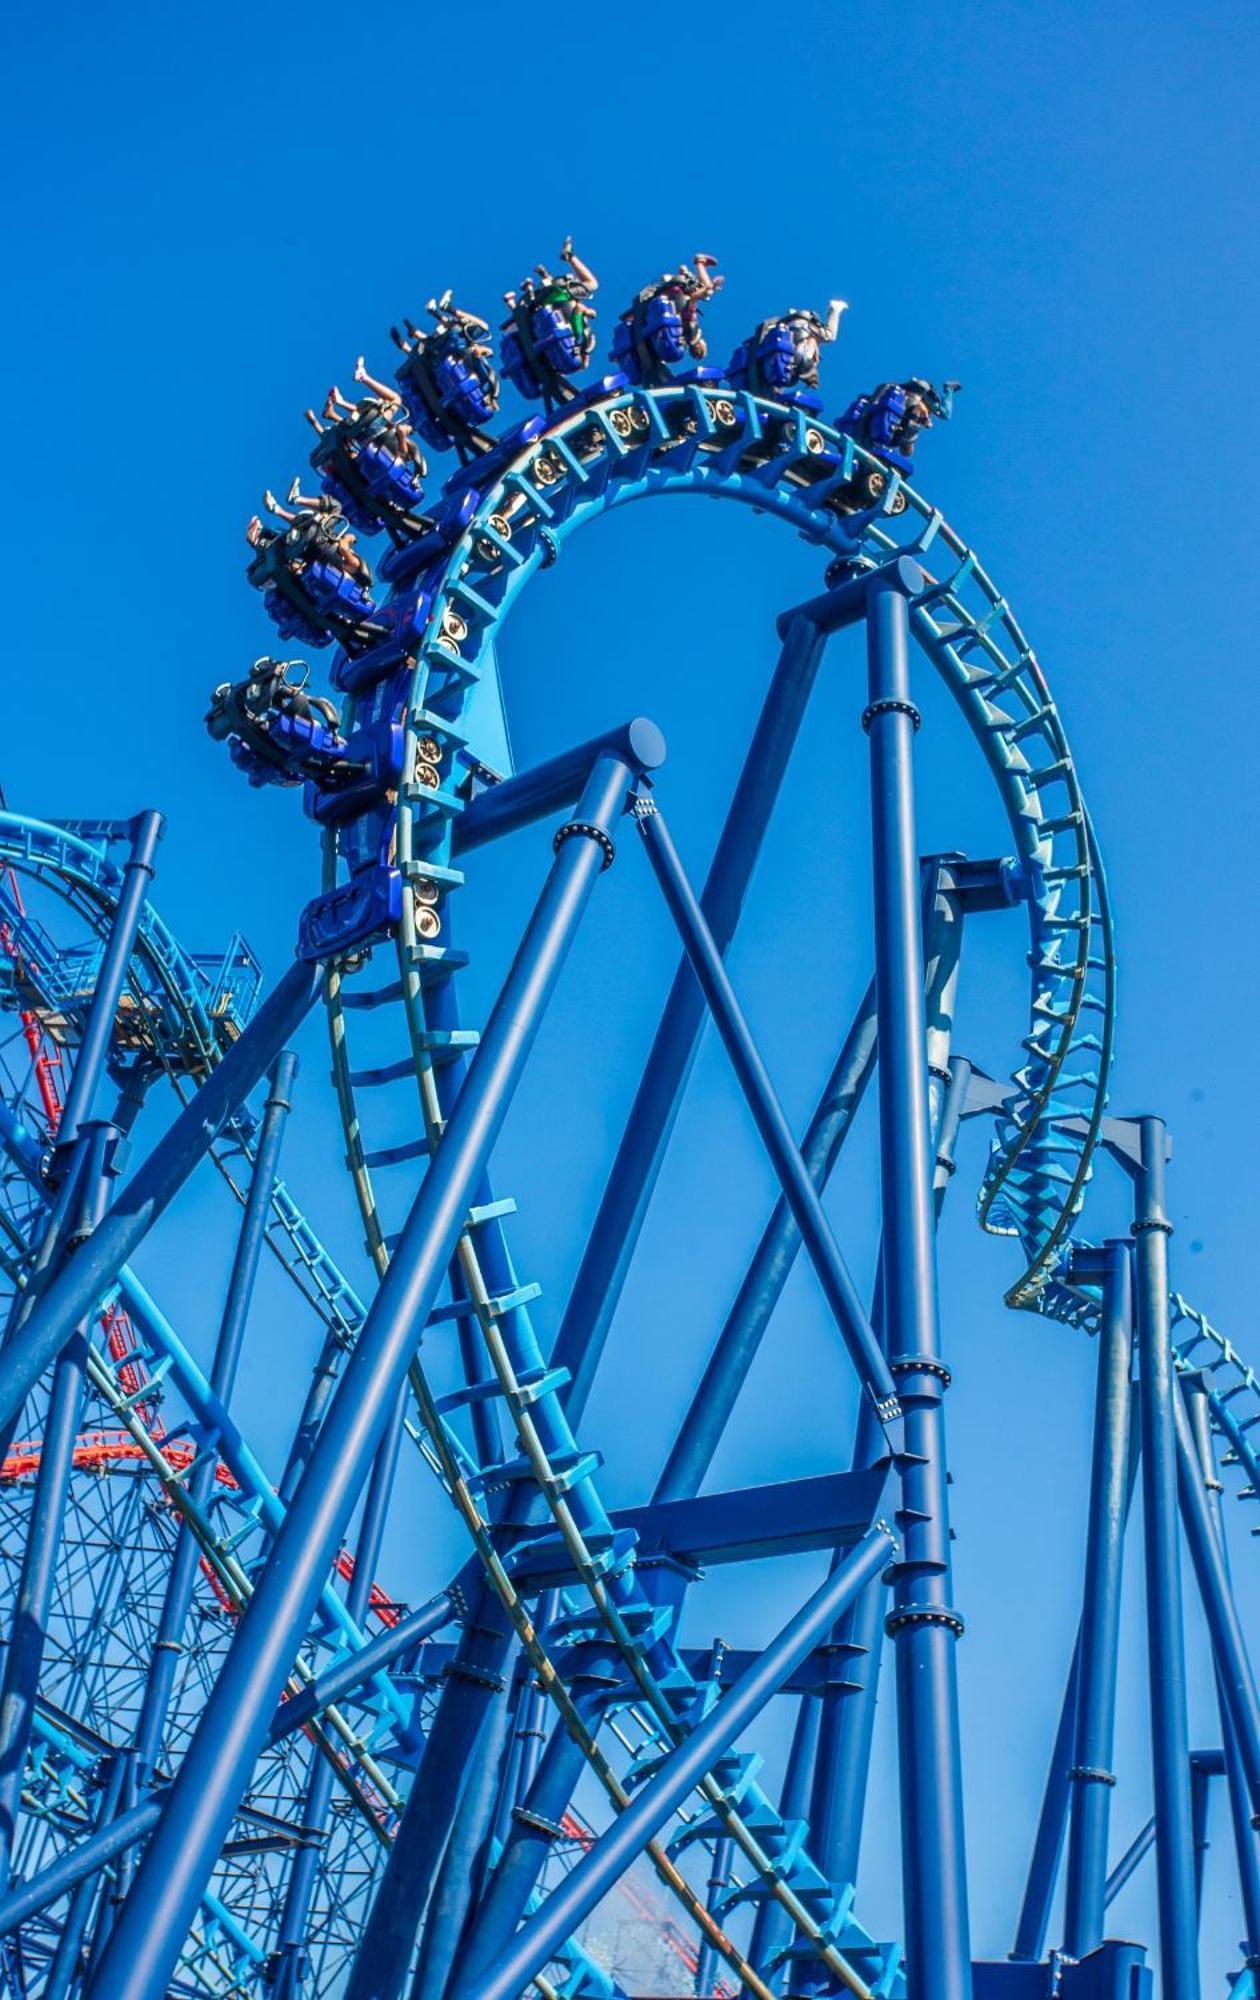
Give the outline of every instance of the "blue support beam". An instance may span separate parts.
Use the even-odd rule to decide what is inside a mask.
[[[849,1473],[820,1475],[682,1500],[658,1502],[612,1511],[614,1528],[636,1534],[638,1559],[667,1556],[707,1567],[817,1549],[850,1547],[867,1531],[883,1488],[883,1474],[873,1468]],[[526,1542],[513,1557],[513,1578],[519,1588],[573,1587],[579,1582],[561,1538],[549,1534],[533,1544]]]
[[[1149,1664],[1161,1969],[1164,2000],[1198,2000],[1199,1984],[1184,1643],[1177,1503],[1177,1399],[1169,1324],[1168,1238],[1172,1227],[1165,1210],[1165,1168],[1168,1146],[1163,1120],[1150,1116],[1140,1119],[1140,1164],[1136,1173],[1135,1256]]]
[[[1226,1688],[1218,1665],[1216,1669],[1218,1708],[1222,1730],[1222,1769],[1226,1778],[1240,1892],[1246,1927],[1243,1949],[1246,1959],[1260,1962],[1260,1852],[1250,1791]],[[1200,1372],[1180,1378],[1200,1471],[1209,1500],[1222,1565],[1228,1578],[1229,1560],[1220,1480],[1217,1470],[1206,1379]],[[1252,1971],[1260,1971],[1259,1962],[1252,1964]]]
[[[1102,1298],[1085,1575],[1072,1764],[1069,1774],[1072,1795],[1066,1878],[1064,1951],[1079,1960],[1103,1943],[1110,1801],[1114,1778],[1110,1768],[1114,1736],[1123,1548],[1127,1503],[1133,1326],[1131,1251],[1127,1243],[1112,1240],[1103,1252],[1078,1254],[1071,1270],[1078,1281],[1094,1275],[1102,1282]]]
[[[146,810],[133,823],[131,848],[124,869],[115,910],[96,977],[94,994],[56,1136],[55,1155],[64,1165],[77,1141],[83,1124],[91,1118],[94,1098],[112,1048],[118,1010],[127,977],[147,891],[154,874],[156,851],[166,825],[161,813]]]
[[[856,1590],[884,1568],[896,1545],[890,1530],[880,1522],[814,1594],[762,1654],[757,1664],[665,1759],[657,1771],[490,1966],[457,1982],[452,2000],[519,2000],[519,1995],[697,1785],[723,1752],[733,1743],[832,1624]]]
[[[704,1002],[689,965],[684,961],[677,970],[557,1336],[551,1361],[570,1370],[566,1402],[572,1424],[576,1425],[586,1404],[673,1129],[704,1024]],[[703,892],[703,909],[719,950],[724,953],[732,940],[771,814],[778,798],[822,656],[824,638],[809,620],[791,619],[781,625],[782,649],[716,849]]]
[[[657,879],[803,1241],[860,1381],[886,1430],[896,1431],[901,1414],[888,1366],[837,1245],[819,1199],[734,994],[715,939],[683,869],[663,819],[652,799],[640,799],[635,806],[636,819]]]
[[[622,758],[601,754],[588,780],[574,821],[562,833],[547,881],[359,1338],[331,1404],[307,1466],[168,1798],[166,1812],[149,1845],[96,1980],[96,2000],[154,2000],[162,1993],[267,1730],[267,1724],[414,1352],[418,1331],[431,1311],[496,1137],[637,774]]]
[[[264,1243],[283,1135],[297,1073],[297,1057],[284,1050],[273,1065],[250,1183],[237,1240],[210,1373],[210,1390],[225,1408],[230,1405],[243,1347],[246,1327]],[[148,1671],[135,1738],[135,1781],[140,1790],[148,1787],[159,1752],[203,1549],[186,1522],[180,1528],[159,1621],[158,1636]],[[202,1439],[203,1457],[189,1483],[190,1498],[199,1512],[207,1506],[215,1483],[217,1437],[210,1435]]]
[[[13,1421],[32,1387],[117,1278],[125,1263],[210,1149],[235,1109],[241,1106],[322,992],[324,966],[297,962],[289,971],[123,1189],[84,1247],[54,1279],[26,1324],[0,1357],[0,1427]]]
[[[889,1352],[905,1412],[905,1454],[900,1466],[904,1553],[897,1567],[894,1608],[886,1624],[896,1649],[906,1961],[911,2000],[971,2000],[971,1961],[963,1822],[956,1649],[962,1626],[952,1600],[943,1397],[949,1378],[939,1353],[924,993],[912,745],[919,719],[910,695],[909,598],[922,588],[922,573],[904,560],[872,578],[867,612],[868,704],[862,719],[869,735],[878,1030],[884,1310]]]

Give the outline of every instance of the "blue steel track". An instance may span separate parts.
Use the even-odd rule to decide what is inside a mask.
[[[1091,1730],[1106,1756],[1107,1699],[1078,1692],[1114,1647],[1104,1585],[1118,1576],[1119,1533],[1100,1516],[1075,1668],[1012,1962],[971,1966],[948,1704],[959,1621],[950,1603],[940,1406],[949,1378],[933,1348],[930,1232],[893,1168],[933,1188],[927,1120],[935,1131],[937,1206],[960,1117],[992,1120],[979,1220],[1023,1252],[1007,1303],[1096,1333],[1125,1378],[1133,1333],[1142,1356],[1143,1484],[1153,1657],[1172,1661],[1154,1749],[1163,1990],[1190,2000],[1191,1766],[1178,1683],[1177,1490],[1223,1687],[1221,1774],[1260,1813],[1260,1710],[1234,1631],[1211,1493],[1214,1441],[1254,1494],[1260,1379],[1166,1280],[1162,1126],[1109,1117],[1116,960],[1105,877],[1071,751],[1044,675],[999,585],[913,483],[892,473],[876,507],[838,513],[832,503],[879,461],[807,407],[733,388],[707,370],[653,389],[610,380],[455,472],[427,531],[383,557],[382,643],[333,661],[348,737],[404,719],[401,781],[325,828],[323,887],[301,921],[299,966],[273,995],[277,1033],[264,1045],[253,964],[238,943],[213,970],[184,952],[145,899],[128,946],[128,976],[154,1062],[194,1111],[210,1078],[234,1073],[200,1138],[187,1120],[88,1225],[84,1251],[38,1284],[41,1231],[61,1200],[28,1074],[0,1119],[18,1255],[6,1391],[13,1425],[81,1314],[123,1308],[132,1337],[124,1355],[90,1351],[84,1379],[214,1580],[226,1618],[205,1665],[206,1711],[172,1730],[173,1775],[111,1780],[135,1717],[122,1700],[105,1752],[48,1699],[33,1706],[23,1795],[33,1824],[0,1912],[12,1992],[412,1992],[421,2000],[509,2000],[522,1991],[604,2000],[627,1993],[578,1941],[597,1897],[645,1853],[690,1940],[696,1992],[753,1994],[1031,1997],[1042,1963],[1058,1851],[1070,1821],[1067,1991],[1121,2000],[1135,1965],[1098,1930],[1107,1853],[1095,1806],[1102,1770],[1070,1756]],[[789,1261],[803,1242],[873,1399],[855,1466],[881,1508],[841,1537],[828,1583],[731,1685],[677,1636],[687,1564],[642,1561],[650,1509],[631,1526],[600,1497],[600,1455],[581,1442],[582,1410],[659,1157],[644,1158],[630,1230],[601,1214],[554,1354],[544,1352],[506,1237],[513,1201],[489,1183],[489,1144],[574,924],[613,846],[638,830],[785,1192]],[[778,780],[773,767],[727,822],[731,877],[692,897],[653,794],[656,734],[641,723],[469,796],[469,714],[517,595],[581,525],[630,500],[692,495],[735,500],[780,519],[842,568],[840,582],[780,622],[783,655],[770,698],[803,701],[827,635],[852,622],[869,628],[877,889],[891,883],[877,942],[885,1189],[885,1354],[848,1282],[815,1192],[830,1170],[787,1136],[721,962]],[[999,792],[1012,843],[974,907],[1021,906],[1028,925],[1029,1027],[1008,1083],[988,1086],[945,1045],[922,1067],[924,961],[912,816],[908,635],[954,697]],[[212,1157],[269,1246],[320,1323],[326,1358],[284,1474],[273,1482],[128,1258],[144,1236],[139,1189],[160,1208],[200,1158]],[[797,1733],[814,1796],[772,1796],[737,1737],[828,1636],[844,1647],[890,1560],[897,1580],[889,1638],[932,1679],[939,1706],[928,1722],[900,1683],[907,1848],[907,1949],[864,1928],[833,1821],[843,1781]],[[267,1117],[249,1099],[317,988],[324,992],[347,1161],[380,1291],[364,1303],[261,1153]],[[12,896],[4,920],[37,1016],[86,1023],[126,888],[126,826],[56,826],[0,814],[0,866],[42,885],[102,942],[71,954]],[[369,1464],[382,1515],[402,1438],[417,1445],[465,1526],[474,1560],[392,1653],[332,1569]],[[460,1018],[452,910],[478,843],[564,811],[551,875],[499,1008],[477,1031]],[[290,1844],[264,1894],[238,1879],[241,1798],[284,1699],[304,1703],[313,1756],[276,1768],[267,1807],[278,1827],[313,1826],[320,1858],[303,1872]],[[1081,1223],[1101,1147],[1135,1180],[1135,1247],[1091,1247]],[[77,1851],[116,1866],[120,1891],[73,1969],[56,1954],[66,1924],[87,1923]],[[643,1086],[663,1144],[703,1016],[682,1022]],[[348,952],[329,923],[369,876],[399,890]],[[860,1711],[874,1703],[874,1679],[808,1681],[802,1712]],[[608,1804],[609,1831],[575,1846],[569,1807],[583,1771]],[[389,1231],[377,1191],[394,1168],[420,1190],[401,1233]],[[210,1504],[169,1448],[183,1439],[232,1481]],[[425,1345],[455,1335],[466,1377],[454,1394],[431,1380]],[[1124,1431],[1098,1417],[1095,1479],[1120,1478],[1129,1435]],[[373,1143],[397,1125],[393,1087],[415,1094],[421,1119],[409,1143]],[[417,929],[417,884],[440,888],[442,943]],[[324,1838],[334,1791],[363,1838]],[[87,1514],[70,1473],[62,1561]],[[925,909],[964,895],[949,872],[930,875]],[[390,940],[398,974],[381,985],[372,956]],[[697,1509],[703,1469],[670,1498]],[[181,1413],[154,1429],[158,1391]],[[363,1016],[373,1023],[368,1060],[355,1056]],[[1120,1261],[1138,1296],[1121,1313]]]

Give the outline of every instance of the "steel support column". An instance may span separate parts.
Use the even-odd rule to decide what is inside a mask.
[[[1103,1252],[1102,1300],[1085,1573],[1072,1767],[1069,1773],[1072,1795],[1067,1863],[1064,1950],[1074,1959],[1083,1958],[1104,1941],[1105,1895],[1117,1675],[1121,1585],[1128,1466],[1133,1330],[1131,1250],[1126,1242],[1111,1241]]]
[[[1147,1116],[1140,1120],[1141,1163],[1136,1173],[1135,1258],[1147,1598],[1147,1622],[1161,1967],[1163,2000],[1198,2000],[1199,1987],[1183,1623],[1177,1507],[1176,1391],[1169,1325],[1168,1284],[1168,1236],[1172,1233],[1164,1205],[1167,1134],[1162,1119]]]
[[[210,1373],[211,1391],[225,1407],[230,1406],[263,1247],[284,1129],[297,1072],[297,1056],[285,1050],[274,1063],[257,1144],[252,1175],[237,1240]],[[201,1547],[186,1522],[179,1530],[135,1736],[135,1779],[139,1790],[147,1789],[159,1753],[183,1635],[199,1570]],[[215,1481],[217,1440],[212,1434],[202,1439],[203,1457],[189,1483],[190,1496],[199,1512],[207,1506]]]
[[[952,1602],[943,1394],[949,1379],[939,1354],[931,1161],[912,744],[919,718],[911,700],[908,595],[917,579],[901,564],[871,581],[867,616],[869,699],[864,716],[870,747],[883,1235],[882,1276],[888,1347],[905,1413],[905,1454],[900,1466],[904,1550],[896,1571],[894,1608],[887,1622],[896,1653],[907,1978],[911,2000],[970,2000],[971,1974],[955,1649],[962,1627]]]
[[[637,773],[619,757],[601,754],[557,850],[548,878],[385,1275],[324,1421],[307,1467],[170,1792],[167,1809],[146,1853],[95,1982],[95,2000],[155,2000],[162,1993],[263,1741],[270,1716],[316,1601],[465,1222],[468,1206],[504,1117]]]
[[[654,799],[637,800],[635,814],[653,869],[784,1194],[831,1311],[861,1383],[886,1428],[896,1428],[899,1416],[896,1394],[888,1366],[856,1290],[732,988],[719,951]]]

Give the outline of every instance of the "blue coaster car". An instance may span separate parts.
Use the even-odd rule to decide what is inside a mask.
[[[459,328],[440,328],[436,333],[420,335],[395,376],[416,427],[426,442],[436,449],[478,450],[484,448],[480,429],[496,414],[499,402],[499,378],[484,356],[473,353],[471,342]]]
[[[336,562],[337,539],[324,522],[304,516],[261,546],[247,570],[248,580],[262,591],[265,608],[283,637],[320,649],[339,637],[346,644],[368,644],[377,621],[377,608],[368,590]]]
[[[380,863],[360,869],[345,883],[321,895],[308,904],[299,921],[297,955],[304,960],[315,961],[372,941],[388,933],[399,921],[402,908],[402,879],[399,869]]]
[[[884,384],[871,395],[855,398],[838,420],[838,426],[881,463],[858,468],[852,482],[836,494],[835,503],[840,512],[882,506],[890,485],[889,472],[897,473],[902,481],[911,479],[913,472],[913,431],[907,426],[906,415],[910,398],[902,384]],[[908,503],[899,485],[888,503],[888,512],[901,513]]]
[[[322,490],[337,503],[347,520],[362,533],[375,533],[383,529],[396,536],[421,532],[424,524],[420,509],[425,494],[420,471],[413,461],[402,456],[394,446],[391,427],[385,417],[377,417],[361,427],[348,419],[325,432],[311,454],[311,464],[321,475]]]
[[[252,787],[268,784],[292,786],[305,782],[312,770],[320,770],[327,782],[344,760],[346,746],[343,739],[314,719],[277,714],[266,728],[267,748],[263,748],[254,737],[235,736],[229,740],[229,753],[234,764],[246,774]]]
[[[800,373],[797,349],[790,327],[783,319],[766,323],[734,352],[727,373],[732,387],[773,395],[793,387]]]
[[[289,787],[313,780],[326,787],[344,786],[356,773],[356,764],[337,726],[336,709],[324,698],[306,693],[303,663],[296,663],[304,677],[295,683],[287,677],[294,663],[258,660],[250,677],[240,683],[224,683],[214,690],[205,725],[213,739],[227,742],[232,760],[255,788],[269,783]]]
[[[684,360],[689,352],[686,332],[676,296],[669,290],[660,290],[645,299],[639,299],[619,320],[614,331],[611,355],[614,366],[636,384],[654,385],[669,380],[669,367]]]
[[[570,393],[564,378],[581,372],[590,357],[590,343],[581,339],[571,321],[559,305],[545,302],[519,305],[501,332],[500,357],[504,373],[523,396],[551,401],[567,400]]]
[[[839,427],[905,477],[909,477],[913,470],[913,455],[901,447],[898,441],[904,436],[906,411],[909,399],[904,388],[899,383],[881,386],[872,396],[859,396],[839,418]]]

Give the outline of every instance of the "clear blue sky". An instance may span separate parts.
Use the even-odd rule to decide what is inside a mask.
[[[292,796],[250,794],[200,728],[208,690],[267,648],[269,629],[243,578],[245,517],[305,462],[304,404],[388,352],[387,325],[448,283],[481,310],[570,231],[603,280],[604,322],[642,280],[698,247],[720,252],[728,285],[709,322],[717,356],[768,311],[841,293],[852,306],[824,376],[832,408],[877,378],[914,372],[963,380],[956,420],[922,448],[920,481],[981,552],[1033,638],[1064,712],[1109,864],[1123,958],[1117,1109],[1161,1109],[1173,1127],[1176,1276],[1246,1347],[1253,1335],[1256,728],[1254,653],[1257,21],[1247,6],[969,4],[851,10],[812,0],[786,10],[361,7],[88,8],[27,11],[12,39],[6,178],[14,199],[4,340],[10,488],[6,785],[13,804],[48,815],[166,809],[161,907],[189,945],[214,945],[239,924],[278,970],[318,873],[316,843]],[[1010,1261],[969,1219],[980,1154],[972,1136],[945,1231],[945,1347],[958,1375],[952,1413],[977,1951],[1004,1953],[1077,1590],[1090,1353],[1082,1340],[1000,1312]],[[818,585],[818,561],[778,529],[724,509],[635,510],[581,538],[513,619],[503,657],[521,761],[637,709],[656,715],[672,744],[664,796],[690,862],[701,869],[770,657],[774,612]],[[737,970],[794,1117],[804,1115],[866,974],[866,861],[855,665],[838,652],[779,818]],[[522,1261],[547,1282],[543,1325],[553,1325],[671,952],[640,875],[627,866],[610,879],[508,1136],[505,1184],[523,1198]],[[739,1272],[739,1230],[758,1227],[767,1185],[728,1082],[709,1053],[627,1305],[619,1353],[589,1417],[616,1498],[641,1494]],[[726,1480],[843,1462],[850,1393],[806,1281],[717,1471]],[[994,852],[1005,839],[976,754],[930,688],[923,748],[922,844]],[[993,918],[972,937],[959,1045],[990,1069],[1014,1060],[1024,939]],[[315,1032],[309,1039],[296,1190],[351,1259],[355,1243]],[[714,1585],[697,1630],[763,1633],[805,1583],[795,1570],[758,1579],[756,1602]],[[489,947],[492,899],[517,920],[540,858],[535,848],[487,861],[472,936]],[[862,1907],[896,1927],[891,1763],[884,1766]],[[868,1132],[832,1203],[856,1268],[870,1270],[872,1199]],[[1120,1721],[1117,1839],[1145,1816],[1144,1706],[1132,1693]],[[428,1541],[398,1536],[399,1590],[437,1580],[452,1544],[418,1485]],[[192,1254],[213,1271],[215,1237],[188,1238],[203,1197],[151,1249],[172,1295]],[[279,1450],[281,1343],[246,1386],[254,1427]],[[1237,1903],[1218,1890],[1205,1910],[1205,1974],[1233,1965]],[[1240,1537],[1236,1555],[1254,1631],[1258,1556]],[[1150,1922],[1143,1888],[1115,1911],[1118,1930]],[[1197,1648],[1195,1735],[1214,1731]],[[1099,1227],[1124,1225],[1124,1190],[1102,1193]],[[1139,1634],[1129,1605],[1129,1686],[1137,1686]],[[1217,1806],[1214,1859],[1225,1873],[1226,1823]]]

